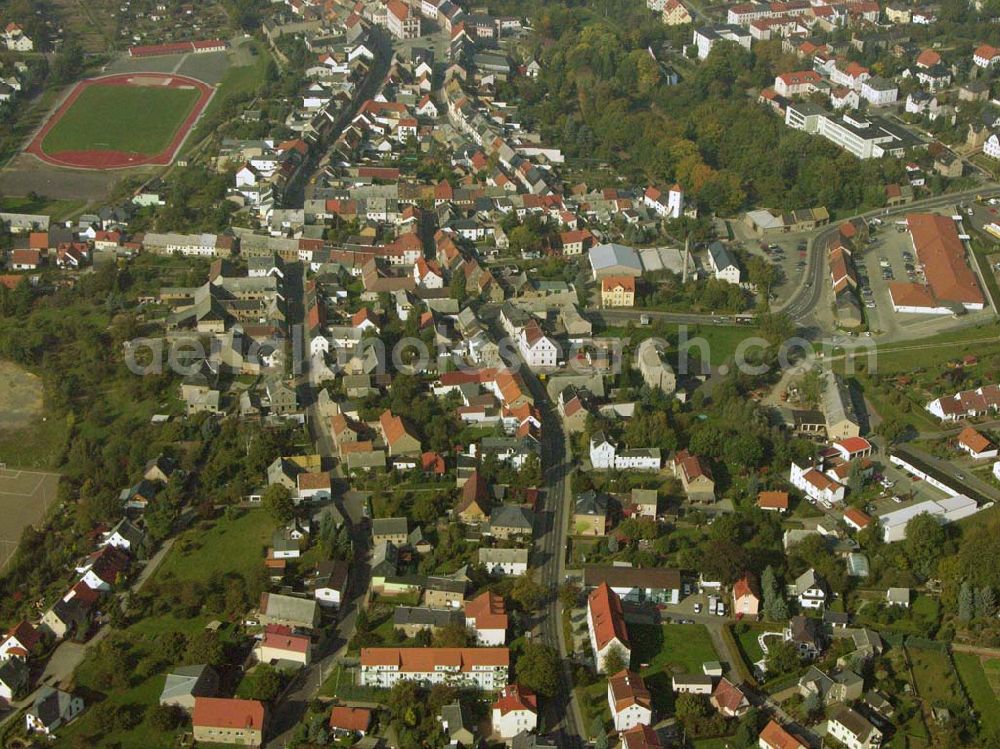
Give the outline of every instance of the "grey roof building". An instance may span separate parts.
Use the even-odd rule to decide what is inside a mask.
[[[196,697],[214,697],[218,692],[219,676],[211,666],[204,664],[179,667],[168,673],[159,700],[159,705],[173,705],[189,710],[193,710]]]
[[[637,277],[642,275],[643,269],[641,261],[638,254],[634,248],[615,243],[606,243],[591,248],[588,253],[594,279],[599,279],[607,276],[622,275]]]

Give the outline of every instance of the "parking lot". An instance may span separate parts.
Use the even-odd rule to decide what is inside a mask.
[[[764,258],[782,270],[783,279],[780,285],[771,289],[772,300],[785,298],[797,288],[806,270],[806,236],[797,234],[772,237],[762,240],[754,236],[746,229],[739,231],[739,226],[733,225],[734,234],[742,247],[747,253]]]
[[[945,494],[924,481],[913,480],[909,475],[896,466],[892,465],[886,460],[881,462],[880,471],[886,481],[891,483],[890,487],[886,488],[885,495],[869,503],[869,510],[878,516],[921,502],[929,500],[939,500],[945,498]],[[913,499],[908,499],[912,492]]]
[[[921,267],[914,256],[909,236],[902,225],[885,224],[874,227],[873,235],[860,260],[856,261],[859,278],[859,292],[870,330],[876,333],[886,333],[895,331],[901,321],[893,311],[888,285],[893,281],[925,283]],[[910,318],[921,318],[925,316],[908,316]]]

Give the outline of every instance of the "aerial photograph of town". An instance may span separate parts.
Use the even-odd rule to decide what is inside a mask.
[[[0,749],[321,749],[1000,749],[1000,0],[0,0]]]

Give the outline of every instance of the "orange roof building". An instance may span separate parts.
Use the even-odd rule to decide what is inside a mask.
[[[192,720],[194,740],[201,742],[234,743],[252,746],[261,746],[263,739],[263,734],[266,717],[265,707],[260,701],[225,698],[196,697]]]
[[[616,648],[620,650],[626,664],[629,662],[631,650],[629,637],[620,596],[605,583],[601,583],[588,597],[588,629],[598,671],[604,673],[605,663],[612,650]]]
[[[759,743],[760,749],[808,749],[808,746],[803,742],[780,726],[776,721],[771,720],[759,734]]]
[[[758,507],[763,510],[785,512],[789,509],[789,497],[788,492],[780,491],[761,491],[758,495]]]
[[[639,673],[625,669],[608,678],[608,701],[616,732],[626,731],[638,725],[648,725],[652,720],[652,696]]]
[[[465,616],[467,626],[476,631],[477,641],[479,645],[498,646],[506,643],[506,632],[509,622],[503,597],[491,591],[486,591],[465,604]]]
[[[476,686],[486,691],[496,691],[507,685],[510,660],[509,650],[505,647],[480,648],[362,648],[360,656],[359,685],[364,686],[390,688],[400,681],[409,680],[432,684],[445,683]]]

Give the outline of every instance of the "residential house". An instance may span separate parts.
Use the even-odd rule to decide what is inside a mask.
[[[801,608],[806,609],[818,609],[822,607],[828,598],[828,588],[824,580],[816,573],[814,569],[810,568],[797,578],[793,586],[795,595]]]
[[[27,688],[29,681],[29,668],[25,660],[18,658],[12,658],[0,663],[0,699],[9,704],[13,702]]]
[[[626,731],[640,725],[650,725],[652,721],[652,697],[641,676],[637,673],[625,669],[608,678],[607,697],[615,730],[619,732]]]
[[[861,698],[864,690],[864,679],[853,671],[849,670],[838,671],[831,676],[815,667],[810,667],[798,682],[799,693],[805,699],[815,695],[822,705],[852,702]]]
[[[676,389],[676,376],[670,364],[666,361],[664,354],[667,344],[654,338],[647,338],[642,341],[637,348],[635,357],[645,384],[652,389],[658,389],[668,395],[672,394]]]
[[[471,748],[477,746],[476,727],[461,702],[457,700],[442,707],[438,716],[437,716],[447,740],[448,747],[467,747]]]
[[[760,733],[758,740],[758,745],[759,749],[809,749],[808,745],[790,733],[772,718]]]
[[[479,524],[485,522],[490,516],[490,503],[489,490],[485,480],[478,470],[474,470],[462,486],[461,498],[456,508],[456,515],[461,522],[468,524]]]
[[[633,511],[636,515],[656,519],[658,512],[658,493],[656,489],[645,489],[633,488],[631,494],[631,506]]]
[[[911,592],[909,588],[897,587],[889,587],[886,593],[886,602],[888,606],[906,608],[910,607]]]
[[[718,712],[728,718],[740,717],[748,711],[750,707],[749,700],[741,688],[723,677],[715,687],[710,698],[710,703]]]
[[[362,648],[360,656],[359,685],[390,689],[400,681],[415,681],[426,685],[443,684],[475,686],[486,691],[496,691],[507,685],[510,660],[509,650],[505,647],[487,648]]]
[[[811,617],[799,615],[791,617],[788,627],[783,632],[784,639],[794,644],[801,656],[811,659],[817,657],[823,650],[825,642],[821,621]]]
[[[518,537],[529,537],[533,534],[534,520],[534,513],[530,508],[518,505],[502,505],[492,510],[489,519],[489,534],[496,538],[507,540]]]
[[[84,700],[80,697],[68,692],[47,686],[43,686],[39,691],[30,707],[25,712],[25,729],[30,734],[39,734],[49,737],[53,737],[56,730],[74,720],[84,709]]]
[[[804,492],[811,502],[819,502],[830,505],[844,501],[846,491],[846,487],[814,467],[801,467],[793,462],[790,467],[789,481],[795,487]]]
[[[733,599],[733,611],[737,618],[748,617],[757,618],[761,601],[756,581],[749,573],[745,573],[741,578],[734,583],[732,591]]]
[[[211,697],[196,697],[192,718],[192,728],[194,741],[201,742],[235,744],[254,747],[262,746],[266,715],[265,707],[261,701]]]
[[[739,285],[742,279],[741,269],[734,255],[719,241],[714,241],[709,244],[708,251],[708,259],[715,278],[729,283]]]
[[[348,585],[349,564],[345,561],[323,561],[318,564],[310,582],[314,597],[320,606],[333,607],[338,607],[342,605]]]
[[[607,583],[603,583],[588,595],[587,618],[589,636],[595,659],[596,668],[599,673],[605,673],[605,661],[613,650],[619,650],[626,666],[630,660],[631,650],[621,599]]]
[[[260,640],[254,650],[255,656],[260,663],[294,663],[303,666],[309,665],[311,658],[311,640],[309,636],[297,634],[289,626],[272,624],[265,627],[263,639]]]
[[[578,495],[575,504],[573,519],[573,534],[584,536],[603,536],[607,533],[608,523],[608,509],[609,495],[595,490],[588,490]]]
[[[995,444],[973,427],[967,426],[960,433],[957,438],[956,443],[959,448],[970,455],[974,460],[995,459],[998,455],[998,449]]]
[[[503,646],[506,642],[506,633],[508,626],[508,618],[503,597],[491,591],[486,591],[465,604],[465,625],[475,632],[477,644],[483,646]]]
[[[500,692],[492,708],[492,724],[494,733],[504,740],[509,741],[520,734],[527,732],[533,732],[537,728],[538,714],[537,697],[532,691],[516,683],[505,686]]]
[[[380,415],[380,427],[390,456],[420,455],[422,451],[420,440],[408,431],[401,418],[394,415],[387,409]]]
[[[672,464],[674,475],[680,478],[685,493],[689,501],[703,503],[715,501],[715,485],[711,470],[706,461],[699,456],[692,455],[686,450],[681,450],[675,454]]]
[[[317,626],[320,616],[318,604],[316,600],[283,594],[265,592],[261,596],[259,608],[259,617],[261,625],[276,624],[305,629],[311,629]]]
[[[663,745],[654,729],[647,725],[639,725],[621,734],[621,749],[665,749]]]
[[[635,293],[636,281],[634,277],[628,276],[606,276],[601,279],[601,303],[604,308],[633,307],[635,303]]]
[[[827,723],[827,733],[849,749],[878,749],[882,742],[882,733],[877,727],[859,713],[848,707],[842,705],[829,719]]]
[[[210,665],[199,664],[174,668],[167,674],[165,682],[159,698],[159,704],[179,707],[189,712],[194,709],[196,697],[214,697],[218,694],[219,684],[219,675]]]
[[[413,637],[422,631],[435,632],[443,628],[456,625],[464,624],[462,613],[451,609],[435,609],[423,607],[402,605],[393,608],[392,624],[394,630],[400,630],[408,637]]]
[[[409,531],[407,517],[394,517],[392,518],[376,518],[371,521],[372,529],[372,539],[373,547],[385,542],[389,542],[399,547],[406,546]]]
[[[485,566],[490,574],[498,576],[519,576],[527,573],[529,551],[525,549],[480,548],[478,552],[478,560],[481,565]]]
[[[363,737],[370,730],[372,719],[371,709],[335,705],[331,710],[328,726],[332,734],[336,736],[341,736],[345,735],[357,737]]]
[[[41,642],[41,633],[26,621],[22,620],[17,624],[12,626],[0,640],[0,662],[15,658],[26,660],[38,647]]]

